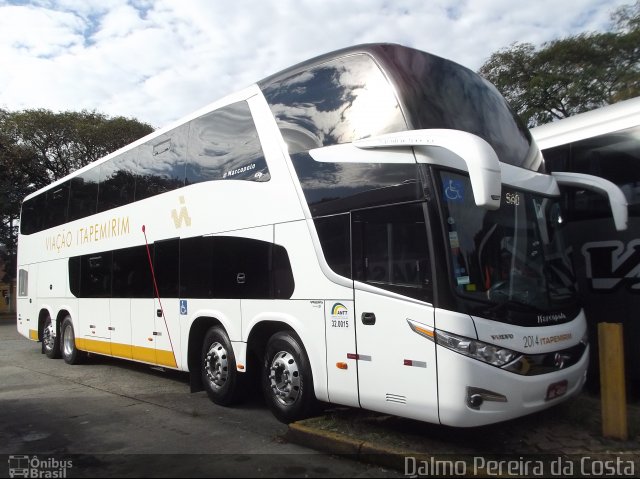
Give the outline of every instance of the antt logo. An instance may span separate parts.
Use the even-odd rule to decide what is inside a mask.
[[[612,291],[623,285],[627,286],[631,292],[640,293],[640,238],[629,242],[626,248],[623,242],[617,240],[586,243],[582,248],[582,252],[586,260],[587,276],[590,280],[592,289],[600,291]]]

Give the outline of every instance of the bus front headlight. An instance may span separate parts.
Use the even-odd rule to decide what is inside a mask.
[[[413,331],[443,347],[472,358],[492,365],[498,367],[502,367],[511,363],[522,355],[521,354],[506,348],[501,347],[481,341],[424,326],[420,326],[407,319],[409,325]]]
[[[436,330],[434,335],[437,344],[469,357],[473,358],[498,367],[501,367],[514,361],[519,355],[519,354],[511,350],[477,340],[467,338],[438,330]]]

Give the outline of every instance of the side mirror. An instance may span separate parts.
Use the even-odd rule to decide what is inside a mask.
[[[622,231],[627,229],[628,215],[628,204],[625,196],[618,186],[610,181],[600,177],[586,174],[567,172],[553,172],[552,175],[560,185],[578,187],[599,193],[607,196],[609,201],[611,210],[615,225],[617,231]]]
[[[477,206],[491,210],[499,209],[501,196],[501,176],[500,161],[491,145],[478,136],[464,131],[448,129],[423,129],[387,134],[354,141],[353,145],[361,149],[397,148],[418,146],[439,147],[450,151],[462,159],[467,167],[470,177],[475,202]],[[437,160],[420,157],[419,162],[448,165]]]

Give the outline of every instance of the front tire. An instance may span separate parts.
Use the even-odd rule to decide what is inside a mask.
[[[68,316],[64,319],[62,326],[61,333],[62,338],[61,343],[62,356],[65,362],[72,365],[82,363],[86,357],[86,353],[77,349],[75,342],[75,334],[71,318],[72,317]]]
[[[231,342],[223,328],[215,325],[208,330],[203,343],[201,358],[201,367],[202,383],[211,401],[218,405],[229,406],[240,401],[243,391],[243,375],[237,372],[235,358]]]
[[[312,375],[308,357],[300,339],[293,331],[283,331],[275,334],[270,338],[267,344],[262,375],[262,388],[267,403],[272,412],[280,422],[288,423],[303,419],[312,415],[317,402],[314,391]]]
[[[52,359],[56,359],[60,358],[60,342],[59,335],[57,335],[50,315],[47,315],[43,325],[42,346],[42,350],[48,358]]]

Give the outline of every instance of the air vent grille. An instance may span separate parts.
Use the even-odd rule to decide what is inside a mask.
[[[391,394],[387,393],[386,396],[386,401],[401,404],[406,404],[406,397],[401,395]]]

